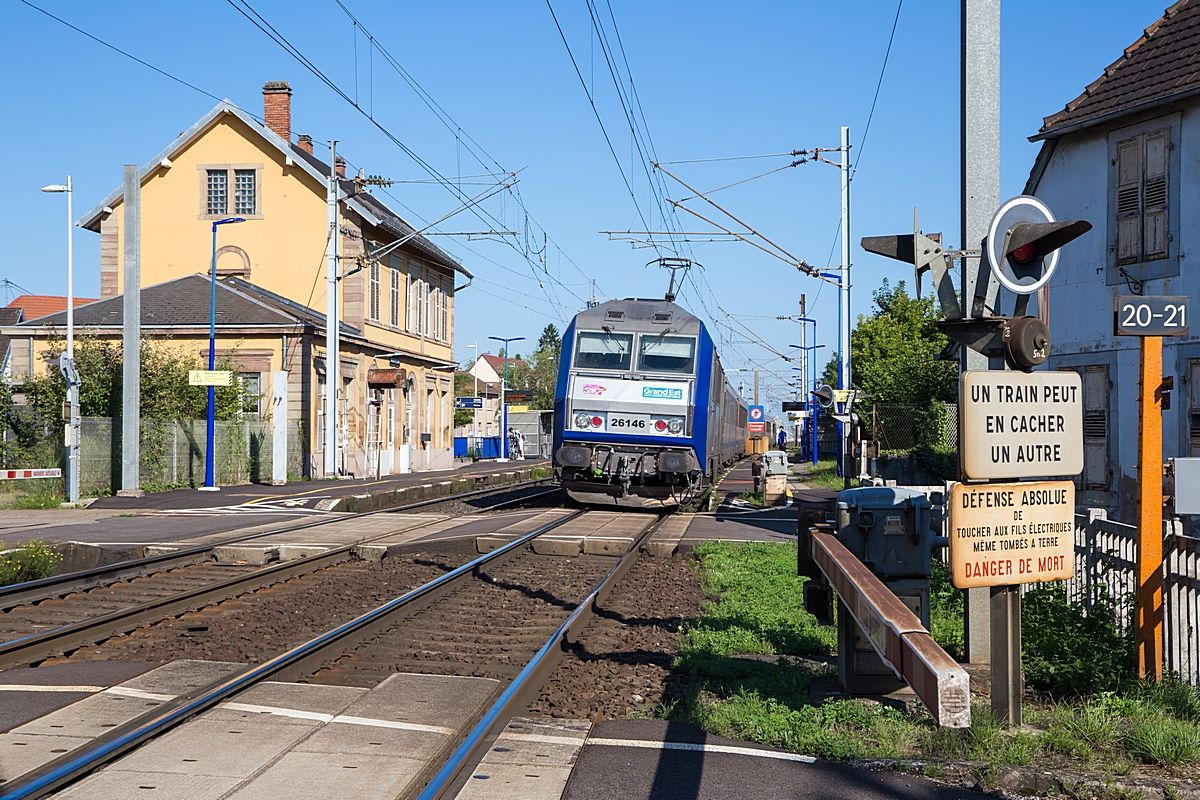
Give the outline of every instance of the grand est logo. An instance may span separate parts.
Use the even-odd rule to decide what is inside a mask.
[[[597,384],[584,384],[582,388],[583,393],[598,396],[603,394],[606,389],[605,386]]]

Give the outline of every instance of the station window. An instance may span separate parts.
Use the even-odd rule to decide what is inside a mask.
[[[247,164],[237,165],[207,165],[201,165],[201,218],[221,218],[234,215],[246,218],[261,218],[260,194],[259,190],[262,165]]]
[[[657,336],[643,336],[640,343],[638,363],[638,371],[663,373],[690,374],[694,373],[696,339],[689,337],[669,336],[659,335]]]
[[[238,377],[241,393],[242,409],[243,413],[257,416],[260,412],[261,390],[261,373],[256,372],[239,373]]]
[[[633,334],[622,334],[603,331],[601,332],[579,332],[577,340],[574,367],[582,369],[629,370],[632,364]]]

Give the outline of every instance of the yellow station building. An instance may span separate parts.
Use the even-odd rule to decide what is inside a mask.
[[[324,386],[330,372],[325,358],[326,248],[329,233],[327,191],[330,166],[314,155],[310,136],[292,137],[290,118],[291,89],[285,81],[264,85],[264,125],[226,100],[219,103],[141,169],[140,262],[143,336],[164,337],[169,345],[208,358],[208,276],[212,250],[212,221],[239,216],[246,222],[218,227],[217,355],[231,358],[243,381],[256,385],[264,400],[259,412],[268,415],[274,372],[286,370],[289,426],[310,442],[307,465],[311,477],[323,477]],[[473,277],[463,266],[388,208],[360,178],[348,177],[339,157],[338,231],[341,271],[338,383],[339,473],[360,476],[452,467],[454,297]],[[120,187],[78,220],[77,225],[99,234],[101,300],[76,311],[78,335],[119,338],[123,270],[124,198]],[[10,368],[14,379],[52,366],[43,356],[51,341],[65,334],[65,313],[3,329],[11,337]],[[405,237],[412,237],[381,259],[364,259],[364,238],[373,252]]]

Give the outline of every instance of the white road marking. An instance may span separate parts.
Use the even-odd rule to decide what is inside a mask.
[[[381,720],[342,715],[331,720],[335,723],[349,724],[433,733],[453,736],[460,732],[455,729],[445,727],[402,722]]]
[[[499,736],[497,741],[504,740],[512,740],[527,741],[539,743],[583,746],[587,734],[583,731],[572,732],[578,735],[568,735],[558,736],[537,734],[511,733],[506,731]]]
[[[15,684],[0,684],[0,692],[61,692],[84,693],[95,693],[103,691],[106,687],[85,685],[37,685]]]
[[[587,739],[587,745],[614,746],[647,749],[672,750],[739,755],[805,763],[813,763],[817,760],[812,757],[789,753],[733,746],[664,741],[657,741],[599,738]]]
[[[176,695],[150,692],[121,686],[115,686],[103,690],[103,693],[133,698],[163,701],[168,701],[174,699]]]
[[[335,715],[269,706],[232,702],[220,703],[219,708],[256,713],[264,713],[287,717],[312,720],[327,723],[337,723],[423,732],[445,735],[455,735],[460,732],[454,729],[445,727],[344,715]]]

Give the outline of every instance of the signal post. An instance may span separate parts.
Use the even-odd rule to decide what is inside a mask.
[[[1139,393],[1138,500],[1138,521],[1136,551],[1137,588],[1135,598],[1134,634],[1135,652],[1139,677],[1161,680],[1163,665],[1163,622],[1162,567],[1163,560],[1162,411],[1170,409],[1170,392],[1174,387],[1174,377],[1162,375],[1162,336],[1188,336],[1191,298],[1184,296],[1148,296],[1117,296],[1114,309],[1114,335],[1140,337]]]
[[[1003,203],[992,217],[978,255],[978,269],[973,274],[966,261],[977,253],[943,249],[940,234],[923,235],[915,223],[913,234],[863,238],[863,249],[913,264],[918,275],[930,271],[944,317],[937,325],[952,341],[940,357],[955,358],[969,350],[987,357],[989,370],[964,370],[960,376],[959,459],[962,482],[954,486],[949,499],[951,573],[955,587],[990,589],[992,711],[1009,725],[1021,725],[1021,584],[1072,577],[1074,566],[1074,483],[1069,480],[1044,480],[1078,475],[1083,469],[1082,403],[1081,380],[1077,372],[1032,371],[1048,359],[1051,337],[1044,321],[1028,314],[1030,296],[1047,285],[1056,265],[1060,248],[1092,228],[1083,220],[1056,221],[1047,206],[1035,197],[1018,196]],[[1016,297],[1012,317],[988,312],[1000,304],[988,301],[1001,285]],[[954,258],[962,259],[964,293],[961,302],[950,278]]]

